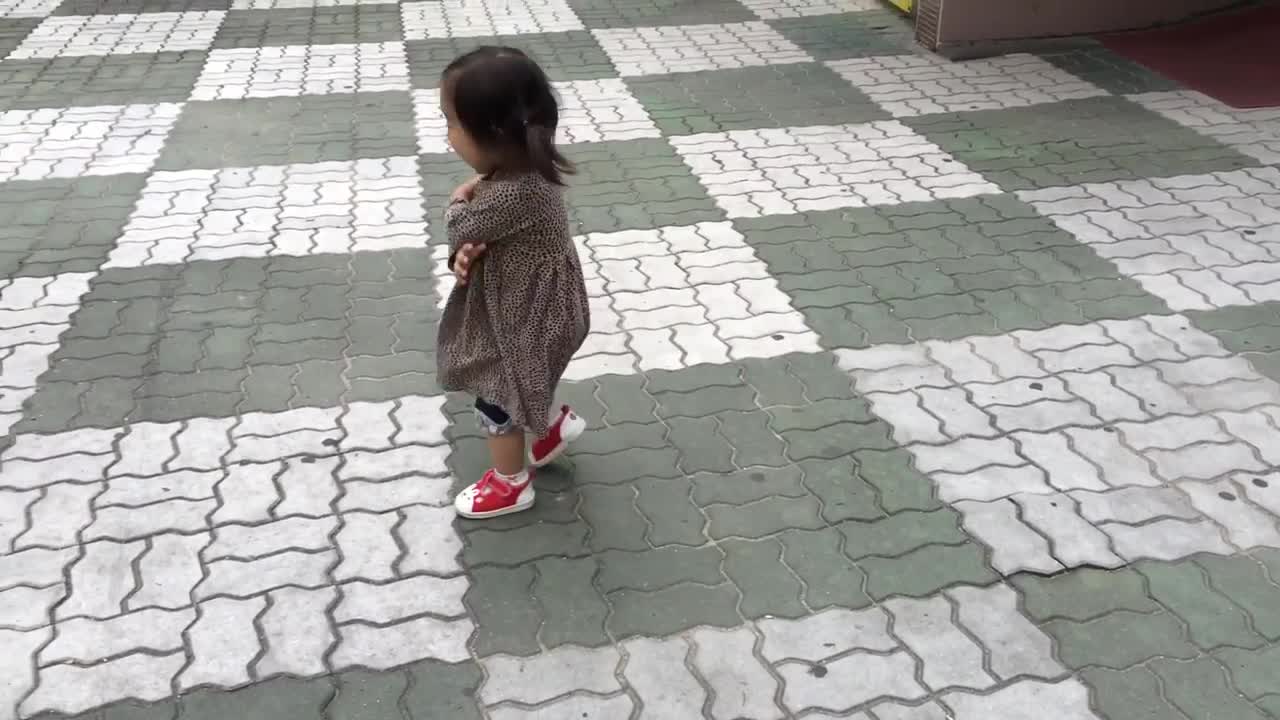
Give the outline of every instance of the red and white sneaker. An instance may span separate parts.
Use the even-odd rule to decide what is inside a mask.
[[[532,473],[527,473],[525,482],[518,484],[511,484],[501,479],[495,471],[491,469],[485,473],[481,480],[462,490],[455,498],[455,509],[459,516],[471,519],[484,519],[519,512],[529,508],[534,504],[535,494],[532,481]]]
[[[569,443],[581,436],[586,428],[586,421],[576,414],[569,406],[565,405],[556,419],[551,425],[546,436],[534,441],[529,454],[530,463],[534,468],[542,467],[554,461],[565,451]]]

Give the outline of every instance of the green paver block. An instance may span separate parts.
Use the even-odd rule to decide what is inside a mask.
[[[781,405],[799,405],[807,402],[804,397],[804,384],[793,374],[785,361],[780,362],[779,357],[770,359],[749,359],[742,362],[742,378],[756,393],[755,398],[757,406],[766,408]]]
[[[793,126],[853,124],[888,119],[889,114],[863,95],[832,70],[818,63],[797,63],[767,66],[650,76],[628,79],[627,84],[665,136]]]
[[[779,468],[756,468],[724,474],[700,474],[692,476],[694,503],[703,507],[714,504],[743,505],[773,497],[802,497],[807,494],[802,482],[802,470],[793,465]]]
[[[653,591],[686,582],[711,586],[723,583],[725,578],[720,569],[723,558],[722,552],[713,544],[694,548],[673,546],[640,552],[607,551],[598,555],[600,570],[597,581],[602,590],[609,592],[622,589]]]
[[[438,316],[427,283],[393,279],[404,254],[366,253],[359,270],[362,279],[374,277],[379,266],[385,283],[395,288],[403,305],[378,301],[371,281],[353,284],[348,255],[253,258],[105,270],[96,277],[64,335],[23,426],[28,431],[58,431],[89,425],[119,426],[124,420],[168,422],[198,416],[223,416],[252,411],[276,412],[296,407],[335,407],[346,401],[387,399],[361,386],[361,380],[374,375],[382,392],[434,389],[434,381],[422,373],[404,375],[422,365],[434,368],[434,353],[399,351],[396,336],[360,335],[358,354],[351,353],[351,328],[381,326],[386,319],[434,324]],[[63,401],[75,404],[75,411],[52,406]]]
[[[42,18],[0,18],[0,58],[7,56],[23,42],[29,33],[42,23]]]
[[[581,383],[576,385],[592,389],[595,403],[602,407],[598,417],[602,422],[612,425],[623,423],[654,423],[656,416],[657,402],[645,389],[646,377],[642,375],[628,375],[624,376],[610,375],[598,379],[591,383]],[[566,397],[577,412],[590,420],[590,408],[586,407],[570,398]],[[563,393],[563,384],[559,392]]]
[[[719,366],[702,365],[677,372],[682,376],[679,380],[655,373],[650,375],[647,390],[657,402],[657,414],[663,418],[686,417],[703,417],[729,411],[750,411],[758,409],[755,400],[755,389],[738,379],[740,371],[735,365]]]
[[[809,612],[801,601],[803,588],[800,582],[780,560],[782,555],[782,545],[774,538],[755,541],[729,540],[719,543],[725,554],[724,570],[742,594],[741,611],[748,618],[753,619],[767,616],[800,617]]]
[[[215,49],[268,47],[273,46],[395,42],[403,39],[400,7],[395,4],[363,4],[351,6],[246,10],[230,10],[222,22],[213,43]]]
[[[1227,683],[1223,667],[1210,658],[1203,657],[1190,662],[1183,662],[1162,658],[1153,661],[1149,667],[1161,678],[1166,697],[1189,717],[1198,720],[1267,720],[1266,716],[1240,696]]]
[[[1190,639],[1202,648],[1208,650],[1224,645],[1234,645],[1244,647],[1257,647],[1265,641],[1249,628],[1248,620],[1242,611],[1225,597],[1210,588],[1200,567],[1189,561],[1180,563],[1140,563],[1136,569],[1146,577],[1151,596],[1167,608],[1186,624]]]
[[[602,598],[593,585],[593,579],[597,571],[597,561],[592,558],[571,559],[563,558],[544,558],[536,563],[537,576],[533,590],[542,612],[543,623],[539,637],[547,648],[569,643],[587,646],[597,646],[609,642],[604,625],[608,610]]]
[[[636,505],[650,524],[648,539],[653,546],[675,545],[698,546],[706,542],[704,531],[706,519],[691,501],[692,485],[687,478],[661,479],[643,478],[634,482],[638,492]]]
[[[790,373],[800,381],[804,388],[804,398],[809,402],[817,402],[825,400],[848,400],[856,397],[851,377],[837,366],[836,355],[829,353],[791,355],[787,357],[787,367]]]
[[[892,514],[904,510],[932,510],[942,506],[935,496],[935,489],[930,479],[915,468],[910,452],[901,447],[889,450],[866,450],[855,452],[853,458],[857,464],[857,475],[875,488],[879,505],[886,512]]]
[[[509,530],[490,530],[489,526],[473,523],[463,527],[466,541],[462,556],[465,564],[472,567],[484,564],[495,564],[509,567],[547,556],[572,557],[582,557],[591,553],[586,541],[589,529],[585,523],[573,523],[569,524],[549,523],[529,525]]]
[[[695,4],[675,0],[570,0],[568,4],[588,29],[621,28],[652,26],[665,26],[744,22],[757,21],[757,16],[735,0],[706,0]]]
[[[734,221],[827,346],[856,348],[870,345],[1040,329],[1063,323],[1082,323],[1092,319],[1128,318],[1145,313],[1168,313],[1168,307],[1133,281],[1120,276],[1115,266],[1013,196],[909,203],[897,206],[806,213],[799,215]]]
[[[537,61],[553,82],[617,78],[617,72],[608,56],[589,31],[567,31],[562,32],[491,36],[484,38],[438,38],[406,41],[405,46],[413,88],[432,89],[439,87],[441,75],[449,63],[466,52],[482,44],[512,47],[520,49]]]
[[[232,717],[249,718],[318,718],[335,693],[329,678],[303,680],[280,678],[255,684],[230,692],[218,690],[197,690],[181,698],[180,720],[225,720]]]
[[[0,110],[174,102],[185,102],[189,97],[207,57],[205,52],[165,52],[165,53],[62,57],[47,59],[9,60],[0,65]]]
[[[960,545],[970,540],[961,528],[959,516],[951,509],[941,509],[932,512],[905,511],[874,521],[853,521],[842,523],[839,528],[846,538],[845,552],[855,560],[869,557],[896,558],[928,545]]]
[[[1268,301],[1256,305],[1227,307],[1206,311],[1188,311],[1186,315],[1196,327],[1215,336],[1227,350],[1245,356],[1257,371],[1274,380],[1280,381],[1280,302]]]
[[[842,550],[843,537],[834,527],[814,531],[794,530],[782,532],[778,537],[783,546],[783,561],[805,583],[804,600],[809,607],[816,610],[833,605],[850,608],[860,608],[872,603],[864,588],[866,576]]]
[[[1280,640],[1280,588],[1268,578],[1263,566],[1255,559],[1247,557],[1202,556],[1195,561],[1208,572],[1211,585],[1245,611],[1250,617],[1254,629],[1272,642]]]
[[[581,504],[578,510],[584,520],[590,527],[589,543],[593,552],[610,549],[629,550],[644,550],[650,548],[646,536],[649,524],[636,506],[636,489],[629,485],[612,486],[589,484],[584,484],[577,489],[581,497]],[[543,496],[539,495],[537,504],[541,504]]]
[[[702,472],[730,472],[736,468],[733,461],[734,447],[718,433],[718,420],[712,416],[705,418],[673,418],[668,421],[671,432],[671,442],[681,452],[680,467],[687,475]]]
[[[1108,570],[1082,568],[1047,577],[1027,574],[1014,575],[1009,581],[1022,593],[1024,608],[1032,620],[1046,620],[1056,618],[1084,621],[1118,610],[1128,610],[1140,613],[1150,613],[1161,609],[1147,594],[1144,577],[1131,568]]]
[[[1072,75],[1098,86],[1116,95],[1127,95],[1151,92],[1164,92],[1181,89],[1177,83],[1164,77],[1101,46],[1092,46],[1060,51],[1038,53],[1040,57]]]
[[[542,616],[532,593],[536,573],[531,565],[511,568],[485,567],[470,567],[469,572],[471,583],[465,595],[465,604],[477,626],[470,645],[478,655],[485,656],[497,653],[528,655],[540,651],[537,636]]]
[[[336,691],[325,712],[325,720],[403,720],[399,704],[410,683],[407,674],[401,671],[392,672],[352,671],[336,675]]]
[[[932,594],[951,585],[965,583],[985,586],[999,579],[986,563],[984,550],[976,544],[971,543],[957,546],[941,545],[927,545],[897,558],[867,557],[858,561],[859,566],[867,575],[866,590],[871,597],[877,600],[896,595],[919,597]]]
[[[575,454],[581,455],[586,454],[600,455],[615,454],[634,448],[656,450],[670,447],[666,439],[668,431],[666,427],[654,421],[646,423],[622,423],[601,428],[591,433],[583,435],[574,445]]]
[[[188,12],[228,10],[231,6],[231,0],[64,0],[52,14],[57,15],[133,14],[142,13],[175,12]]]
[[[429,660],[408,666],[409,686],[404,696],[404,704],[409,720],[481,720],[481,716],[475,696],[482,679],[481,669],[472,661],[452,664]]]
[[[1081,672],[1080,677],[1092,690],[1093,706],[1108,720],[1187,720],[1184,716],[1175,709],[1164,699],[1157,678],[1143,667],[1135,667],[1128,670],[1118,671],[1091,667]]]
[[[772,28],[800,47],[817,60],[824,61],[909,53],[913,38],[913,31],[909,21],[896,12],[882,11],[858,11],[836,14],[774,19],[767,21]]]
[[[729,583],[714,586],[686,583],[676,585],[651,592],[623,589],[608,595],[613,611],[609,618],[609,629],[615,638],[622,639],[635,635],[660,637],[677,633],[697,626],[708,625],[728,628],[740,625],[742,620],[737,610],[740,593]]]
[[[94,272],[106,260],[142,191],[145,177],[136,173],[109,176],[0,183],[0,227],[4,227],[4,243],[0,250],[0,277],[43,276],[74,272]]]
[[[821,517],[829,523],[838,523],[845,520],[869,520],[882,517],[884,513],[877,502],[875,489],[859,476],[858,465],[855,459],[847,457],[834,460],[808,460],[800,463],[804,478],[803,485],[818,498],[822,504]]]
[[[1097,182],[1108,182],[1228,170],[1257,166],[1259,162],[1123,98],[1103,97],[1017,108],[904,118],[903,122],[1007,192]]]
[[[1264,547],[1261,547],[1254,550],[1254,557],[1258,559],[1263,564],[1266,574],[1273,584],[1280,584],[1280,549]],[[1268,488],[1273,487],[1268,484]]]
[[[708,534],[713,538],[761,538],[790,528],[815,529],[827,525],[820,516],[820,505],[816,498],[806,495],[799,497],[771,497],[743,505],[712,505],[705,508],[708,519]]]
[[[575,222],[574,233],[609,232],[632,229],[650,229],[672,225],[688,225],[706,221],[723,221],[725,216],[690,170],[665,140],[658,138],[570,145],[564,148],[565,154],[577,164],[578,174],[569,181],[569,202]]]
[[[772,425],[787,444],[790,457],[798,461],[810,458],[838,458],[866,448],[887,449],[895,446],[889,438],[890,427],[872,415],[866,401],[860,398],[846,400],[823,400],[801,407],[771,409]]]
[[[1256,700],[1266,695],[1280,691],[1280,685],[1277,681],[1280,677],[1280,645],[1273,645],[1252,650],[1237,648],[1225,648],[1212,653],[1227,670],[1235,688],[1246,697]]]
[[[1067,666],[1077,668],[1096,665],[1116,669],[1124,669],[1158,656],[1178,658],[1193,658],[1200,652],[1197,648],[1185,640],[1182,625],[1174,615],[1163,611],[1149,614],[1137,613],[1125,610],[1118,610],[1088,621],[1054,620],[1042,624],[1042,628],[1057,641],[1059,659]]]
[[[769,424],[770,416],[763,411],[758,410],[750,412],[736,412],[728,411],[718,414],[715,419],[718,425],[718,433],[733,449],[733,463],[739,467],[756,467],[760,466],[779,467],[788,464],[785,443],[773,431]]]
[[[642,477],[665,478],[677,478],[684,474],[677,468],[678,453],[674,447],[650,448],[640,447],[627,450],[621,450],[606,454],[587,454],[576,448],[571,456],[574,468],[574,474],[584,482],[608,484],[629,484]]]
[[[176,170],[324,162],[416,155],[418,151],[411,99],[407,92],[381,92],[193,102],[186,104],[155,167],[159,170]]]

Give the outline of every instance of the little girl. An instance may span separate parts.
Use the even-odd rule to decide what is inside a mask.
[[[442,74],[441,105],[448,124],[448,139],[455,152],[479,174],[455,190],[446,213],[451,268],[458,280],[443,311],[438,338],[438,378],[445,391],[464,391],[474,396],[478,420],[486,431],[493,466],[479,481],[462,491],[454,502],[459,516],[483,519],[525,510],[535,502],[531,471],[526,467],[526,429],[536,437],[528,454],[528,464],[538,468],[554,460],[585,430],[585,422],[566,405],[555,410],[553,400],[558,381],[589,331],[588,301],[582,270],[570,235],[561,178],[574,169],[555,147],[559,110],[554,92],[543,70],[518,49],[485,46],[456,59]]]

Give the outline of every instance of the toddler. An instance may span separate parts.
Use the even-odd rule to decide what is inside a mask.
[[[567,406],[555,408],[553,401],[558,381],[589,331],[588,302],[583,273],[570,235],[561,177],[574,169],[555,147],[559,109],[553,89],[541,68],[520,50],[484,46],[453,61],[442,74],[441,101],[452,149],[479,174],[455,190],[446,213],[450,267],[457,279],[440,322],[438,342],[439,381],[446,391],[464,391],[474,396],[478,420],[487,433],[492,468],[455,498],[457,514],[469,518],[487,518],[526,510],[535,502],[531,468],[552,462],[585,428],[585,422]],[[526,430],[535,435],[526,462]]]

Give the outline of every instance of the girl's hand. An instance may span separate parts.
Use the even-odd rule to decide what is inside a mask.
[[[470,270],[475,260],[481,256],[486,250],[486,245],[466,243],[459,248],[454,257],[453,268],[457,283],[465,286],[468,281]]]
[[[472,199],[476,187],[482,178],[477,175],[456,188],[451,195],[450,202],[468,202]]]

